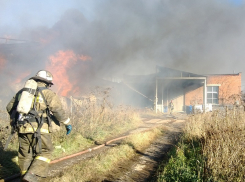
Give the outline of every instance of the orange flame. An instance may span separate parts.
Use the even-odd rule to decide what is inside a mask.
[[[69,68],[70,68],[76,64],[78,60],[86,61],[87,60],[91,60],[91,57],[82,55],[77,55],[71,50],[68,50],[64,51],[58,51],[56,54],[49,57],[49,61],[50,61],[46,66],[47,70],[51,71],[52,75],[53,73],[54,80],[53,80],[59,94],[63,96],[67,96],[68,93],[73,90],[76,90],[75,85],[74,87],[72,83],[69,79],[69,74],[68,76]]]
[[[28,71],[23,73],[17,76],[19,77],[14,81],[14,84],[17,84],[22,82],[24,78],[31,74],[31,73],[32,72]]]
[[[44,32],[38,32],[38,31],[33,35],[33,39],[36,40],[37,40],[44,46],[51,43],[52,42],[57,38],[59,37],[59,33],[55,31],[49,31],[44,34],[42,33]]]
[[[83,55],[82,55],[78,57],[80,60],[84,61],[91,60],[91,57]]]
[[[44,37],[40,37],[38,38],[39,42],[43,45],[46,45],[52,42],[54,38],[55,39],[57,36],[57,34],[53,33],[54,34],[50,34],[49,36]]]
[[[26,82],[26,79],[24,79],[32,73],[29,71],[25,71],[27,72],[21,73],[18,74],[18,78],[13,78],[13,81],[10,82],[10,87],[14,90],[12,91],[16,92],[22,88],[23,88],[23,84],[25,80]]]

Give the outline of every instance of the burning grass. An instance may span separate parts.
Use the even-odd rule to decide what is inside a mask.
[[[245,177],[245,151],[244,147],[245,139],[245,125],[244,121],[245,117],[245,113],[243,109],[235,108],[234,109],[223,111],[215,111],[211,113],[202,114],[198,114],[190,117],[185,129],[185,134],[175,150],[172,154],[168,164],[165,167],[163,171],[159,175],[159,181],[169,181],[182,179],[190,181],[243,181]],[[185,168],[181,168],[181,166],[185,166]]]

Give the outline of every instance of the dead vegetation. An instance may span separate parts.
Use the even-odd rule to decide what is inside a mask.
[[[136,157],[138,152],[143,152],[145,148],[149,147],[152,142],[156,140],[157,137],[163,134],[161,129],[154,128],[156,129],[141,133],[136,133],[132,135],[124,140],[119,144],[112,147],[100,154],[95,156],[95,157],[83,160],[76,164],[59,172],[59,175],[52,176],[44,180],[47,181],[54,182],[63,181],[71,181],[75,182],[92,181],[97,182],[105,180],[106,176],[111,175],[118,165],[122,163],[126,163]]]
[[[55,148],[52,159],[62,157],[85,149],[95,144],[95,142],[102,142],[111,137],[119,135],[124,132],[136,127],[140,122],[139,116],[136,110],[130,107],[120,105],[120,106],[113,105],[110,99],[110,89],[102,90],[98,88],[91,94],[93,97],[93,99],[76,99],[72,98],[72,105],[65,107],[66,111],[69,115],[71,119],[71,123],[73,127],[72,133],[66,137],[65,127],[61,126],[59,130],[58,130],[52,134],[53,142]],[[18,142],[16,134],[9,146],[8,152],[3,151],[3,146],[6,142],[8,135],[10,132],[10,128],[8,125],[9,120],[8,115],[4,110],[3,112],[5,117],[1,118],[0,125],[1,128],[0,133],[1,144],[0,148],[1,152],[0,173],[0,178],[6,177],[18,171],[17,161],[13,159],[15,159],[17,155]],[[8,167],[13,165],[14,169]]]
[[[201,114],[195,115],[191,117],[186,129],[187,138],[192,139],[197,138],[201,141],[202,145],[202,154],[205,159],[205,169],[204,173],[206,177],[208,176],[215,181],[243,181],[245,172],[245,151],[244,147],[245,141],[245,113],[243,108],[238,108],[234,107],[232,110],[227,108],[224,112],[216,111],[211,113]]]

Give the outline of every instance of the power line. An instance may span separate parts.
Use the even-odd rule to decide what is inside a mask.
[[[35,41],[22,39],[18,39],[8,38],[0,37],[0,39],[5,40],[7,41],[5,42],[10,41],[17,41],[28,42],[32,42],[41,43],[39,41]]]

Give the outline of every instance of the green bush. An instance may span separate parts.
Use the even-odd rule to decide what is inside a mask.
[[[163,182],[173,181],[184,182],[182,181],[189,182],[194,182],[203,181],[204,171],[204,161],[202,155],[202,150],[200,142],[196,141],[182,141],[170,152],[169,156],[170,158],[167,165],[165,166],[163,171],[158,175],[158,182]]]

